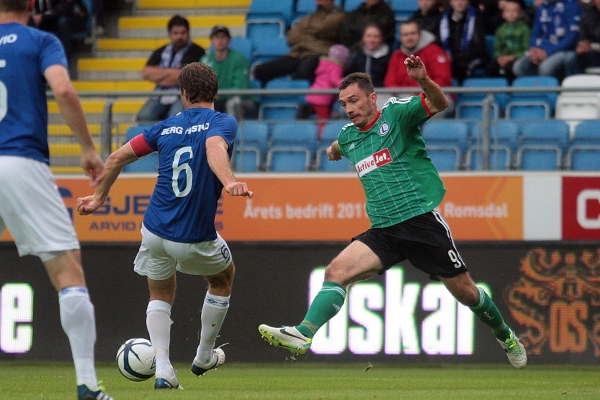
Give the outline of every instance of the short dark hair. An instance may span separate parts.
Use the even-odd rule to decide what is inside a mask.
[[[368,95],[374,93],[374,89],[373,85],[372,80],[369,74],[362,72],[356,72],[348,75],[344,78],[338,89],[340,92],[353,84],[357,84],[359,88]]]
[[[402,26],[405,25],[415,24],[417,27],[419,32],[421,31],[421,27],[418,21],[414,19],[409,19],[402,21],[400,25]]]
[[[526,8],[526,4],[525,4],[524,0],[505,0],[505,1],[518,4],[522,10]]]
[[[5,12],[23,12],[28,11],[29,0],[0,0],[0,11]]]
[[[192,103],[205,102],[212,103],[217,100],[218,84],[217,76],[213,69],[207,65],[198,62],[194,62],[184,66],[180,72],[178,80],[179,86],[183,95],[183,90],[185,90],[188,100]]]
[[[176,26],[184,26],[189,33],[190,28],[189,21],[185,18],[179,15],[174,15],[169,21],[167,26],[168,28],[168,32],[170,32],[173,27]]]

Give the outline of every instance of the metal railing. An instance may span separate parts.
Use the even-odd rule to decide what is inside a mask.
[[[587,92],[600,94],[600,89],[595,87],[514,87],[482,87],[478,88],[470,87],[443,87],[444,92],[448,95],[475,94],[486,94],[482,104],[482,117],[481,121],[483,133],[481,140],[483,161],[483,170],[491,170],[490,159],[492,140],[491,129],[494,119],[492,115],[492,106],[496,94],[528,93],[527,94],[574,92]],[[151,96],[156,96],[158,92],[152,91],[120,92],[110,91],[103,91],[85,92],[78,92],[81,99],[104,99],[105,103],[102,117],[100,139],[101,156],[106,159],[110,153],[115,143],[112,132],[114,124],[113,117],[113,108],[117,100],[125,98],[135,98],[146,99]],[[338,94],[338,89],[321,89],[317,90],[305,89],[247,89],[243,90],[223,90],[218,93],[221,95],[258,96],[262,98],[270,96],[283,95],[328,94]],[[396,96],[401,97],[419,92],[420,88],[376,88],[377,96]],[[178,90],[160,92],[161,95],[180,95]],[[48,100],[53,98],[52,92],[47,92]],[[243,137],[241,142],[243,146]]]

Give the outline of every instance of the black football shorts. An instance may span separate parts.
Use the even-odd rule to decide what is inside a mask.
[[[381,260],[384,268],[380,273],[405,260],[409,260],[412,265],[428,274],[431,279],[438,280],[437,276],[450,278],[467,271],[466,266],[457,250],[447,223],[438,211],[434,210],[392,226],[384,228],[372,228],[352,239],[360,241],[369,247]]]

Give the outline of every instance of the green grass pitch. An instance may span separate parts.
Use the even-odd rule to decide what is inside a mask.
[[[159,399],[259,399],[263,400],[278,399],[439,399],[447,400],[490,399],[600,399],[600,366],[577,366],[531,365],[522,370],[516,370],[507,364],[482,365],[460,364],[419,365],[367,364],[328,364],[297,361],[272,364],[247,364],[225,363],[222,367],[199,378],[191,374],[186,364],[176,364],[179,380],[185,390],[154,391],[153,379],[139,383],[129,381],[122,377],[114,364],[98,364],[98,374],[107,390],[116,400]],[[44,363],[0,362],[0,398],[14,400],[45,399],[76,399],[73,367],[69,363]]]

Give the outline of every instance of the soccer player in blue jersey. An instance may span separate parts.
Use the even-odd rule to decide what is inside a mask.
[[[55,36],[26,26],[32,3],[28,0],[0,0],[0,233],[6,229],[12,234],[20,256],[35,255],[41,259],[58,294],[61,324],[69,339],[76,372],[78,399],[113,399],[99,388],[94,363],[94,348],[96,337],[94,308],[90,300],[81,263],[80,246],[73,226],[50,169],[47,126],[48,122],[46,88],[47,83],[53,92],[62,114],[82,148],[81,165],[95,186],[105,175],[104,167],[96,152],[79,99],[69,79],[66,57],[61,44]]]
[[[78,199],[77,209],[81,215],[92,213],[104,203],[111,187],[124,166],[147,154],[157,151],[159,160],[158,180],[143,219],[141,246],[134,262],[134,270],[148,279],[150,294],[146,322],[151,341],[156,354],[156,370],[155,389],[181,388],[169,359],[171,312],[176,290],[176,271],[193,275],[203,275],[209,284],[202,309],[200,342],[190,370],[199,376],[225,362],[225,354],[221,348],[213,348],[228,308],[235,268],[228,245],[216,231],[214,224],[218,200],[223,188],[232,196],[254,196],[245,183],[237,181],[230,167],[230,159],[238,126],[234,117],[213,110],[218,88],[217,75],[208,65],[193,62],[184,67],[179,76],[179,85],[185,110],[149,128],[109,156],[106,165],[107,177],[98,184],[94,195]]]
[[[346,156],[355,166],[366,196],[366,210],[371,222],[371,228],[358,236],[326,267],[324,285],[313,301],[303,321],[298,326],[284,327],[259,326],[260,333],[269,343],[302,354],[307,352],[318,329],[337,314],[345,301],[347,286],[355,282],[367,279],[407,259],[417,268],[442,283],[459,302],[469,307],[482,322],[489,326],[514,367],[523,369],[527,361],[525,349],[517,337],[505,322],[494,302],[483,290],[475,285],[455,245],[448,225],[436,208],[444,197],[445,189],[437,171],[426,152],[420,126],[434,114],[446,109],[448,102],[442,90],[427,74],[424,64],[418,56],[413,55],[405,59],[408,75],[418,83],[423,91],[422,95],[403,98],[392,98],[378,111],[376,103],[377,97],[368,73],[352,73],[345,78],[339,88],[339,101],[352,123],[345,126],[327,151],[329,160],[338,160]]]

